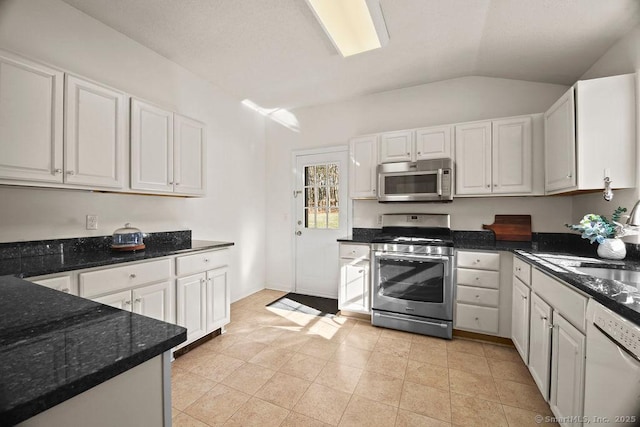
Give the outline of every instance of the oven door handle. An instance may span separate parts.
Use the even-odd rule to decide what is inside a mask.
[[[436,326],[447,329],[447,324],[445,323],[440,323],[422,320],[417,319],[413,318],[409,319],[402,317],[390,315],[388,314],[374,313],[374,316],[378,317],[382,317],[396,320],[405,321],[409,320],[412,322],[420,323],[429,325],[434,326]]]
[[[383,259],[387,259],[404,260],[408,259],[413,260],[421,260],[425,261],[430,260],[435,260],[439,261],[448,262],[451,256],[432,255],[421,255],[405,254],[399,255],[382,252],[374,252],[374,258]]]

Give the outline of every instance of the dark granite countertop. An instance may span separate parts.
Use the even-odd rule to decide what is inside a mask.
[[[595,257],[579,256],[568,254],[535,251],[515,250],[514,254],[541,270],[558,279],[563,281],[589,295],[602,304],[640,327],[640,293],[637,285],[592,276],[575,269],[581,267],[607,268],[640,271],[640,262],[631,260],[614,261]]]
[[[63,293],[11,276],[3,276],[0,280],[0,425],[11,425],[23,421],[167,351],[186,340],[186,329],[181,327]]]
[[[532,242],[518,242],[496,241],[492,232],[480,231],[454,231],[454,248],[464,250],[510,251],[547,273],[585,293],[613,311],[640,326],[640,289],[618,281],[599,278],[578,271],[574,267],[586,267],[590,266],[623,269],[640,271],[640,261],[633,260],[638,258],[638,248],[628,248],[628,258],[620,262],[598,258],[596,254],[597,245],[592,245],[577,234],[565,233],[534,233]],[[370,243],[380,229],[359,229],[353,228],[353,235],[337,240],[342,243]],[[634,298],[632,292],[639,296]]]
[[[150,259],[190,252],[234,246],[232,242],[189,240],[184,241],[154,242],[147,243],[146,250],[131,252],[115,252],[106,247],[99,247],[92,251],[88,250],[80,251],[60,251],[56,253],[48,253],[37,255],[0,259],[0,275],[16,275],[20,277],[32,277],[49,274],[116,264]]]

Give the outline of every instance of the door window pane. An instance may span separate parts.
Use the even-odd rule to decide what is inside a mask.
[[[304,215],[306,228],[328,229],[339,229],[339,169],[338,164],[332,163],[309,166],[305,166],[304,171],[305,175],[304,202]]]

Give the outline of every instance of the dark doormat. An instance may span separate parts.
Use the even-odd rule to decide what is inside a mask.
[[[338,301],[335,299],[321,297],[305,295],[294,293],[289,293],[267,305],[266,306],[291,311],[295,311],[317,316],[332,316],[337,314],[338,310]]]

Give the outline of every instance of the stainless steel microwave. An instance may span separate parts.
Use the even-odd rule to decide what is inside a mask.
[[[453,161],[447,157],[442,159],[424,160],[413,162],[405,162],[389,163],[378,165],[378,190],[377,197],[379,202],[419,202],[430,201],[449,202],[453,200]]]

